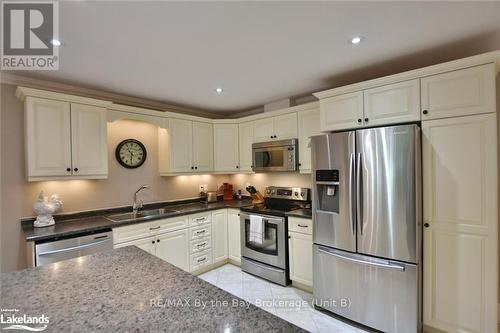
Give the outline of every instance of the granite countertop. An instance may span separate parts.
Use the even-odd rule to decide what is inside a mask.
[[[244,200],[222,201],[221,200],[211,203],[203,203],[198,201],[161,203],[145,205],[143,210],[164,207],[174,209],[178,211],[146,220],[138,221],[137,220],[118,222],[114,222],[104,217],[108,215],[125,212],[130,212],[132,208],[129,207],[89,212],[55,216],[56,223],[52,226],[39,228],[32,227],[32,219],[22,221],[22,228],[27,241],[37,241],[54,239],[59,237],[75,235],[87,232],[96,232],[127,225],[150,222],[158,219],[162,219],[214,210],[228,208],[234,208],[238,209],[244,206],[248,206],[252,204],[250,199],[242,199]]]
[[[16,316],[38,316],[45,315],[49,320],[45,332],[267,332],[306,332],[292,324],[234,296],[134,246],[122,248],[25,270],[1,274],[0,306],[4,317],[13,314],[5,309],[17,309]],[[33,324],[29,326],[44,326]]]
[[[296,217],[303,218],[307,218],[311,219],[312,217],[312,209],[308,209],[307,208],[303,209],[299,209],[287,212],[286,211],[286,216]]]

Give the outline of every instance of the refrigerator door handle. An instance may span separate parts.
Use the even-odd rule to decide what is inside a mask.
[[[361,153],[357,153],[356,164],[356,203],[357,221],[359,222],[359,226],[360,234],[363,235],[363,229],[362,204],[362,194],[361,173]]]
[[[354,182],[355,172],[355,155],[353,152],[351,155],[350,153],[349,168],[349,196],[348,200],[349,208],[349,218],[351,222],[353,235],[357,235],[356,234],[355,213],[356,215],[354,200],[355,202],[355,191],[356,193]]]
[[[393,263],[389,261],[386,263],[375,261],[367,261],[340,254],[327,249],[323,247],[319,246],[318,251],[325,254],[330,255],[343,260],[359,264],[374,266],[382,268],[396,270],[401,272],[405,272],[405,265]]]

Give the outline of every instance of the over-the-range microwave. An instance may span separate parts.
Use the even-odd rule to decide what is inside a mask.
[[[290,139],[288,140],[272,141],[252,144],[252,170],[258,172],[269,172],[296,171],[298,160],[297,158],[298,154],[297,139]]]

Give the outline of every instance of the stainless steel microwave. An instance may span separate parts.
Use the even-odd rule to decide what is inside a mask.
[[[257,143],[252,144],[252,170],[258,172],[267,172],[297,171],[298,155],[297,139],[288,139],[290,140],[285,140]]]

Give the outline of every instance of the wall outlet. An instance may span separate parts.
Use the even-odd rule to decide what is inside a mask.
[[[206,185],[199,185],[199,190],[200,194],[202,192],[207,193],[208,191],[208,185],[204,184]]]

